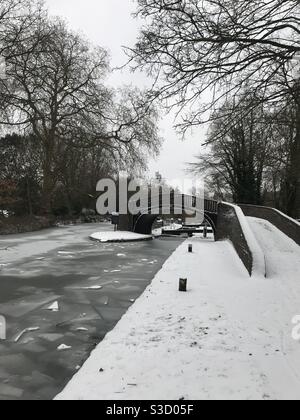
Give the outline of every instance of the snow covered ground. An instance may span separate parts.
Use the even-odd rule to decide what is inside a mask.
[[[110,242],[128,242],[137,241],[150,240],[152,239],[152,235],[143,235],[132,232],[124,231],[120,231],[112,232],[106,231],[108,232],[97,232],[89,236],[93,240],[94,240],[105,243]]]
[[[154,279],[152,284],[131,308],[115,328],[96,349],[84,366],[57,398],[64,399],[191,399],[300,399],[300,343],[292,339],[292,318],[300,312],[300,248],[274,228],[264,221],[249,219],[250,224],[267,255],[268,278],[250,277],[230,243],[207,241],[197,238],[187,241],[177,249]],[[188,277],[188,293],[178,293],[178,277]],[[189,242],[193,243],[194,252],[188,255],[187,250]]]
[[[292,289],[295,289],[294,279],[297,274],[300,280],[300,271],[298,271],[300,262],[300,247],[293,241],[268,221],[261,219],[251,218],[247,218],[254,233],[263,250],[266,258],[267,274],[268,277],[276,278],[282,281],[286,288],[288,282],[292,281]]]
[[[228,206],[232,207],[234,210],[243,232],[245,238],[253,257],[252,276],[261,276],[265,277],[266,273],[266,265],[265,256],[261,247],[254,233],[249,225],[249,222],[245,216],[242,210],[239,206],[228,203],[224,203]]]

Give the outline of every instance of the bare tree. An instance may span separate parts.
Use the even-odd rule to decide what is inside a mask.
[[[273,191],[273,204],[285,212],[293,214],[295,199],[295,190],[293,181],[294,175],[293,173],[295,164],[295,140],[297,133],[297,108],[295,108],[294,103],[287,100],[287,103],[282,103],[282,107],[279,111],[275,110],[269,113],[269,117],[271,130],[269,130],[268,153],[268,158],[269,164],[265,174],[265,180],[268,191]],[[299,165],[299,161],[296,163]]]
[[[15,199],[16,203],[14,207],[15,212],[19,213],[32,215],[37,212],[37,209],[40,204],[39,193],[41,181],[41,151],[33,136],[22,136],[14,134],[0,138],[0,180],[5,183],[12,183],[16,186],[15,193]]]
[[[1,0],[0,7],[0,56],[6,60],[21,54],[27,53],[31,50],[36,49],[40,40],[38,37],[38,27],[42,20],[42,17],[46,18],[46,12],[43,6],[43,2],[39,0]]]
[[[294,201],[291,212],[295,216],[300,208],[300,116],[298,78],[296,70],[299,63],[300,41],[300,12],[298,0],[242,0],[238,1],[228,0],[138,0],[138,15],[146,19],[146,23],[142,30],[136,46],[128,52],[134,67],[145,69],[157,80],[154,95],[166,100],[168,105],[173,104],[188,111],[179,127],[184,130],[200,123],[216,115],[207,116],[206,111],[214,109],[226,100],[239,97],[248,86],[262,102],[267,102],[279,107],[283,98],[290,97],[298,114],[299,126],[295,134],[293,160],[290,179],[294,189]],[[203,94],[209,95],[210,99],[207,104],[203,105]]]
[[[142,95],[135,92],[120,96],[120,105],[116,105],[114,92],[104,86],[103,82],[108,70],[108,54],[103,48],[93,48],[80,36],[69,31],[64,22],[57,20],[50,20],[41,13],[36,38],[28,38],[27,43],[20,45],[15,55],[7,59],[7,77],[3,84],[2,124],[8,127],[19,127],[28,132],[32,132],[42,150],[43,200],[45,212],[50,213],[52,197],[61,174],[59,170],[63,157],[70,153],[70,148],[85,149],[100,145],[105,149],[118,151],[120,153],[144,147],[156,151],[159,140],[156,129],[156,114],[153,107],[147,105]]]
[[[219,198],[223,198],[230,190],[231,196],[236,203],[262,204],[265,176],[265,172],[270,164],[270,138],[273,128],[269,113],[265,113],[262,106],[253,110],[242,120],[240,118],[240,106],[244,108],[248,105],[251,109],[251,95],[249,92],[239,104],[226,103],[219,111],[215,121],[211,126],[208,138],[210,144],[207,152],[200,155],[197,163],[190,165],[190,169],[194,172],[199,172],[206,175],[213,192],[218,192]],[[222,118],[226,117],[229,108],[231,111],[231,124],[225,130]]]
[[[33,0],[2,0],[0,4],[0,112],[2,111],[4,104],[4,98],[3,94],[5,89],[4,81],[6,77],[7,67],[8,60],[14,57],[25,54],[37,49],[40,41],[41,32],[39,30],[39,26],[43,16],[45,17],[45,10],[44,10],[41,2]]]

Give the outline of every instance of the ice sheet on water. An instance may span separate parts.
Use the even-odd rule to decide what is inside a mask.
[[[108,305],[109,301],[109,297],[108,296],[104,296],[99,299],[98,300],[99,303],[104,305]]]
[[[75,325],[79,327],[83,325],[79,325],[81,324],[85,324],[84,325],[88,322],[93,321],[98,321],[102,319],[101,315],[93,309],[89,307],[82,305],[82,309],[86,311],[87,312],[83,312],[79,313],[77,308],[76,312],[73,313],[73,317],[71,314],[58,325],[62,326],[71,325],[69,326]]]
[[[47,295],[43,293],[37,293],[30,296],[26,296],[26,299],[23,298],[5,303],[6,304],[1,304],[1,312],[3,315],[10,316],[14,318],[22,317],[27,314],[52,302],[61,296],[53,295],[48,293]]]
[[[88,282],[97,282],[101,280],[101,277],[97,276],[98,277],[94,276],[93,277],[89,277],[88,280]]]
[[[58,301],[56,301],[50,305],[47,309],[49,311],[55,312],[59,312],[59,305]]]
[[[57,350],[60,351],[67,351],[72,349],[72,347],[70,346],[64,345],[66,344],[60,344],[62,345],[58,346]]]
[[[32,353],[38,354],[41,353],[46,352],[46,347],[44,347],[39,343],[38,345],[35,340],[28,343],[27,342],[27,346],[26,350],[31,352]]]
[[[27,378],[29,382],[31,382],[35,384],[35,386],[39,386],[40,387],[45,386],[45,384],[49,385],[54,383],[54,379],[53,378],[38,371],[33,371],[31,375]]]
[[[18,399],[22,397],[24,391],[22,389],[5,384],[1,383],[3,384],[0,383],[0,396],[12,398],[18,398]]]
[[[50,334],[43,334],[39,335],[39,338],[41,338],[47,341],[51,342],[55,342],[62,339],[65,336],[62,334],[48,333]]]
[[[116,308],[108,307],[110,306],[106,306],[101,308],[100,309],[101,314],[105,320],[114,321],[118,321],[124,312],[124,308],[119,308],[121,307]]]
[[[27,328],[22,331],[17,335],[15,339],[14,338],[15,343],[19,342],[20,339],[26,334],[31,332],[35,332],[39,330],[41,328],[39,327],[29,327],[31,328]]]
[[[96,285],[84,286],[80,286],[80,285],[68,287],[64,288],[67,290],[83,290],[81,291],[88,290],[100,290],[104,287],[102,285],[98,285],[94,284]]]

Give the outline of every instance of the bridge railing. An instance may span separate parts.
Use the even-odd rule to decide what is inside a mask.
[[[155,196],[147,195],[146,201],[148,205],[140,211],[145,215],[148,211],[150,215],[152,210],[160,213],[164,211],[166,207],[170,206],[170,213],[181,210],[181,211],[194,209],[198,208],[198,210],[215,214],[217,215],[218,211],[218,201],[213,200],[209,199],[203,199],[202,197],[193,195],[183,194],[172,192],[169,194],[165,194],[161,192]]]
[[[204,210],[211,213],[218,214],[218,209],[219,203],[217,201],[213,200],[205,199],[204,202]]]

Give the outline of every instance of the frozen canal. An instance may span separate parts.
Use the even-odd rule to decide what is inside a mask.
[[[0,238],[0,314],[6,318],[7,326],[7,339],[0,342],[0,399],[51,399],[62,390],[68,381],[87,358],[92,350],[115,325],[133,302],[141,294],[165,261],[181,242],[179,238],[157,239],[153,241],[127,244],[102,244],[90,241],[87,236],[96,231],[111,229],[110,225],[81,225],[72,227],[52,229],[41,232]]]

